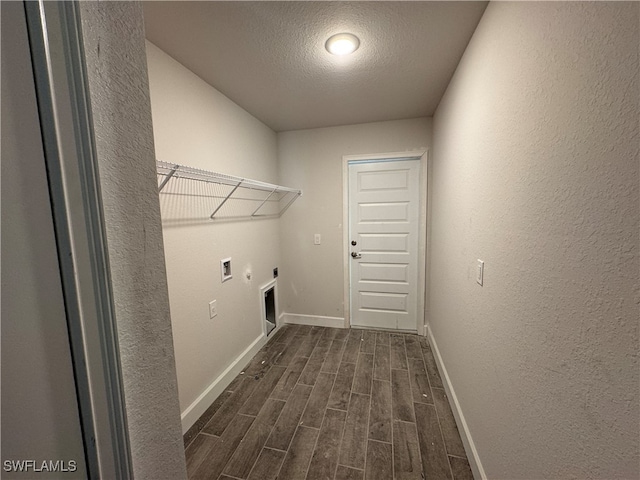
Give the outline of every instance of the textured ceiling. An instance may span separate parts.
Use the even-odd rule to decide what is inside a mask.
[[[144,2],[146,33],[149,40],[249,112],[276,131],[282,131],[426,116],[433,114],[486,6],[486,2],[244,2],[192,2],[174,1],[170,2]],[[361,39],[360,49],[348,57],[336,57],[325,51],[324,44],[328,36],[345,31],[353,33]]]

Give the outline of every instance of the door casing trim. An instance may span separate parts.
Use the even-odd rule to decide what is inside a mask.
[[[420,161],[419,197],[418,253],[417,316],[416,332],[423,337],[425,333],[426,289],[427,230],[428,224],[427,218],[428,170],[428,149],[410,151],[357,155],[343,155],[343,274],[344,284],[343,301],[345,328],[351,327],[350,282],[349,231],[349,165],[355,163],[371,163],[384,161],[415,160]]]

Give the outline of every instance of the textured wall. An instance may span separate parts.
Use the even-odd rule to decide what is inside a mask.
[[[212,222],[205,216],[200,222],[170,224],[166,221],[163,229],[181,408],[183,413],[223,371],[262,333],[259,287],[272,279],[272,269],[279,265],[278,219],[260,220],[244,219],[232,222]],[[270,182],[277,183],[276,151],[276,136],[274,132],[152,44],[147,42],[149,74],[156,153],[159,160]],[[188,218],[189,212],[172,196],[160,194],[163,217],[180,218],[180,211]],[[233,279],[221,284],[220,260],[231,256]],[[210,320],[208,303],[217,299],[218,316]],[[251,280],[246,278],[246,272],[251,272]]]
[[[278,166],[280,183],[304,190],[303,194],[281,218],[281,241],[282,263],[280,287],[281,311],[293,314],[344,317],[343,238],[343,155],[381,153],[426,149],[430,146],[431,118],[414,119],[278,133]],[[314,245],[314,233],[322,234],[322,245]]]
[[[636,3],[497,3],[490,3],[434,117],[434,133],[430,324],[487,475],[491,478],[639,478],[638,276],[639,272],[639,105],[638,62],[640,5]],[[475,284],[475,260],[485,260],[485,287]]]
[[[86,478],[83,447],[62,290],[38,114],[23,2],[2,2],[1,102],[2,210],[1,335],[2,390],[2,460],[76,460],[79,471],[72,473],[9,473],[2,470],[2,478]]]
[[[177,479],[186,477],[180,421],[175,367],[154,159],[154,150],[145,51],[142,9],[138,2],[88,2],[81,5],[82,23],[100,174],[124,383],[125,400],[135,479]]]

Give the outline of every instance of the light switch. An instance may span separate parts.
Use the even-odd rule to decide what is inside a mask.
[[[217,302],[218,301],[214,300],[209,303],[209,310],[210,318],[212,319],[217,316]]]
[[[314,234],[314,245],[320,245],[321,243],[321,234]]]
[[[483,277],[484,265],[484,261],[483,261],[479,259],[477,260],[476,275],[476,279],[477,283],[481,286],[483,285]]]

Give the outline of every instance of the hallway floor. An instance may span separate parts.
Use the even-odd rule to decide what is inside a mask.
[[[219,397],[185,436],[188,478],[229,480],[318,479],[472,479],[472,473],[430,348],[425,338],[410,334],[399,334],[357,329],[339,329],[298,325],[284,325]]]

